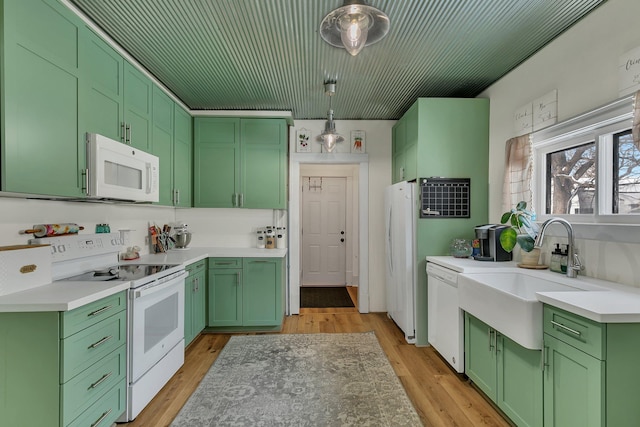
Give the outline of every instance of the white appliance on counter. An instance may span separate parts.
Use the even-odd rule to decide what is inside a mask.
[[[458,289],[458,272],[428,261],[426,268],[428,280],[428,341],[455,370],[460,373],[464,373],[464,320],[463,311],[459,308]]]
[[[117,421],[124,422],[133,420],[184,363],[184,289],[187,273],[183,265],[149,265],[132,262],[118,263],[118,255],[123,245],[119,233],[88,234],[32,239],[29,243],[46,243],[51,245],[53,265],[52,270],[54,280],[83,281],[130,281],[127,302],[127,392],[126,411]]]
[[[139,202],[159,202],[159,158],[153,155],[133,147],[98,134],[86,133],[87,165],[85,172],[85,186],[87,197],[91,199],[98,199],[117,200]]]
[[[417,278],[415,264],[416,242],[416,213],[417,209],[415,204],[416,184],[408,182],[399,182],[385,189],[385,250],[387,266],[386,271],[387,312],[404,333],[407,343],[415,343],[416,337],[416,302],[415,298]]]

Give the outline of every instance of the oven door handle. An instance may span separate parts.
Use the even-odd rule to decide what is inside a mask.
[[[171,277],[167,280],[159,283],[153,283],[146,285],[142,288],[138,290],[134,289],[134,297],[135,299],[143,297],[153,293],[155,293],[170,287],[175,286],[179,282],[183,282],[185,278],[188,274],[185,270],[179,274]]]

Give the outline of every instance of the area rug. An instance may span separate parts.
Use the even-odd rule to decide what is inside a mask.
[[[216,426],[422,426],[421,422],[373,332],[350,334],[281,334],[233,336],[171,425],[175,427]]]
[[[354,307],[353,302],[348,292],[346,287],[309,287],[305,286],[300,288],[300,308],[315,308],[338,307]]]

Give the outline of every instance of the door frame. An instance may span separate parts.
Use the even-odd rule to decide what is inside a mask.
[[[359,166],[358,179],[359,255],[359,271],[358,312],[368,314],[370,305],[369,300],[369,269],[368,248],[369,244],[368,231],[369,226],[368,221],[368,193],[369,187],[368,183],[369,167],[368,154],[351,154],[291,153],[289,165],[289,187],[290,191],[289,210],[289,261],[288,314],[300,314],[300,297],[301,269],[300,258],[301,242],[300,238],[301,222],[300,214],[301,208],[301,198],[299,189],[301,184],[300,164],[351,164]]]

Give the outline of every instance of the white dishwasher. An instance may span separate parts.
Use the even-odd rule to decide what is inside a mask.
[[[463,311],[459,308],[458,293],[458,272],[433,263],[428,261],[426,269],[428,280],[428,341],[455,370],[460,373],[464,373],[464,322]]]

